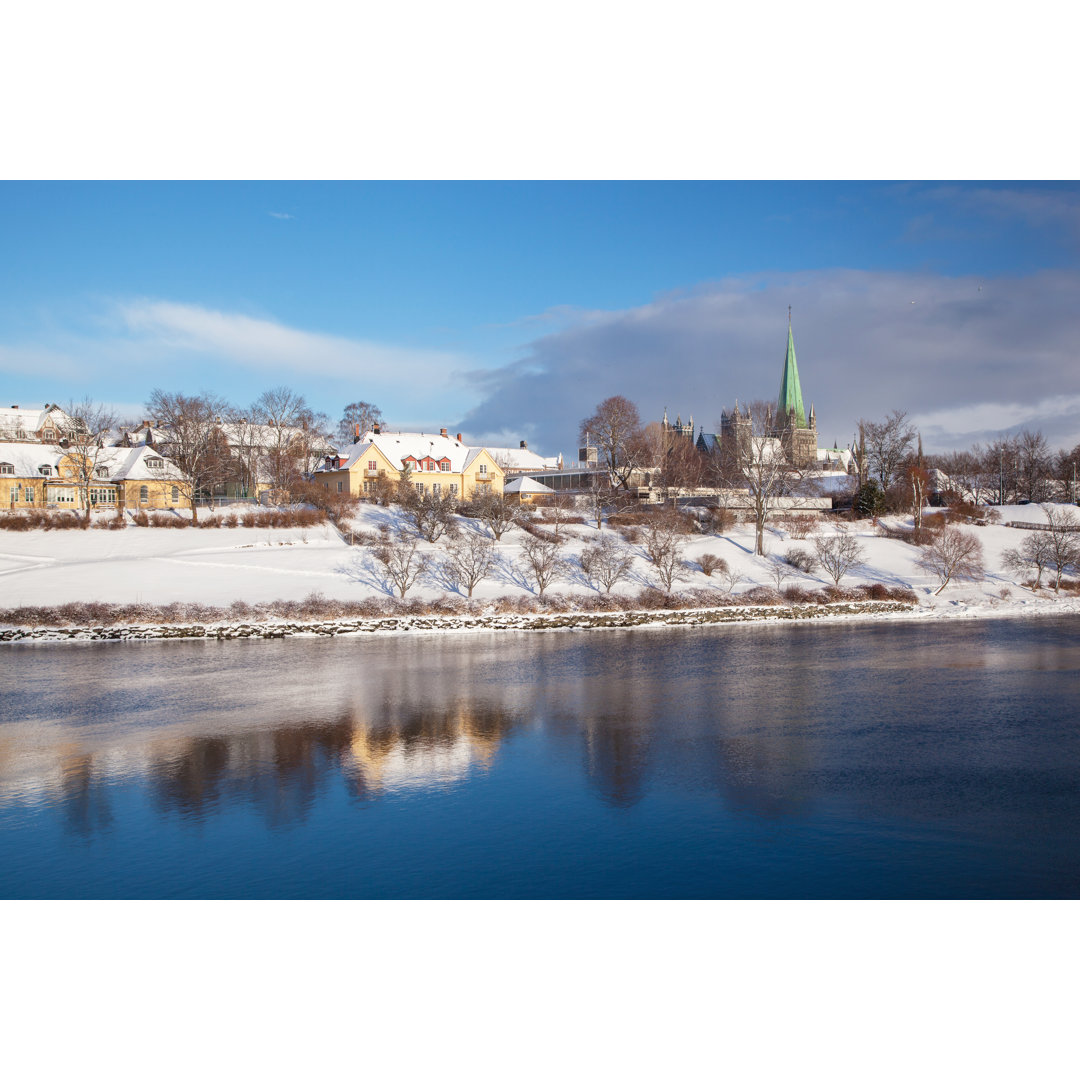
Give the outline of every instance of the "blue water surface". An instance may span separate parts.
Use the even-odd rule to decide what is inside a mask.
[[[575,633],[496,633],[267,641],[7,646],[0,709],[0,897],[456,897],[461,898],[1076,897],[1080,881],[1080,619],[1046,618],[974,622],[711,627]]]

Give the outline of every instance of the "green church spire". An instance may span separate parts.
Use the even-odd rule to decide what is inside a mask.
[[[791,325],[791,314],[789,306],[789,330],[787,342],[787,349],[778,401],[776,423],[780,425],[785,423],[789,414],[794,413],[794,426],[806,429],[807,425],[800,385]]]

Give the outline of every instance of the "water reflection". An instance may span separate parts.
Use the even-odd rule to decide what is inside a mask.
[[[121,832],[136,819],[149,831],[178,827],[205,836],[248,815],[273,833],[326,837],[353,829],[359,812],[382,805],[445,807],[425,828],[479,829],[467,838],[492,843],[524,804],[532,806],[521,848],[560,843],[566,829],[600,829],[604,822],[634,819],[664,833],[670,845],[705,821],[718,832],[762,826],[789,834],[829,817],[911,823],[978,836],[981,842],[1080,841],[1080,711],[1077,707],[1080,633],[1068,619],[1016,625],[711,628],[611,634],[493,635],[314,641],[161,644],[8,650],[20,672],[0,702],[0,855],[6,829],[31,829],[51,815],[74,842]],[[561,833],[543,830],[572,804],[576,809]]]

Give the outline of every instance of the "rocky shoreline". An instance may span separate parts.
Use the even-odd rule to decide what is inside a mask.
[[[736,606],[705,609],[615,612],[510,614],[473,616],[393,616],[369,618],[304,621],[287,620],[176,624],[152,624],[51,627],[0,627],[0,643],[112,641],[276,639],[298,636],[335,636],[374,633],[573,630],[613,629],[652,626],[778,621],[803,621],[843,616],[911,613],[917,605],[896,601],[857,601],[832,605]]]

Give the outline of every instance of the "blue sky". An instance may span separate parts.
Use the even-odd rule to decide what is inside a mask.
[[[1080,185],[1017,183],[580,182],[501,183],[6,183],[0,234],[0,370],[9,402],[30,405],[92,395],[137,418],[151,389],[214,390],[242,405],[273,385],[288,384],[336,421],[347,401],[376,401],[392,425],[404,429],[451,427],[481,441],[527,439],[544,453],[573,452],[579,422],[608,394],[626,393],[651,420],[666,406],[711,430],[725,405],[777,393],[790,303],[805,397],[815,402],[823,441],[847,441],[857,419],[904,407],[920,424],[928,447],[964,446],[1025,425],[1042,428],[1056,446],[1080,443],[1080,382],[1074,356],[1079,328]]]

